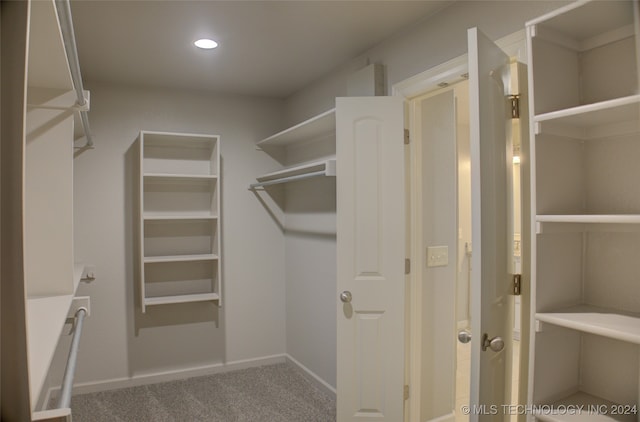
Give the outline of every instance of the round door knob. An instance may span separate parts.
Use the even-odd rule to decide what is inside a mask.
[[[472,336],[470,332],[466,330],[462,330],[458,332],[458,341],[461,343],[465,344],[470,342],[472,338]]]
[[[347,291],[343,291],[340,295],[340,300],[344,303],[350,303],[352,300],[352,296],[351,292]]]
[[[499,352],[503,350],[505,345],[504,341],[501,337],[497,336],[493,338],[489,339],[488,335],[485,333],[483,337],[482,350],[486,351],[488,348],[495,352]]]

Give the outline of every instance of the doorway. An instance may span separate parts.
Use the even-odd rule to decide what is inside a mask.
[[[412,389],[417,385],[418,403],[411,404],[409,421],[469,421],[469,413],[462,410],[469,405],[470,392],[471,340],[470,286],[473,245],[471,239],[471,174],[469,114],[469,85],[463,73],[449,82],[441,82],[434,88],[408,99],[413,146],[412,155],[412,208],[417,215],[412,218],[412,261],[417,262],[410,304],[414,316],[419,318],[419,327],[411,330],[412,341],[421,351],[409,361],[413,378]],[[511,248],[513,273],[519,273],[521,232],[520,181],[520,151],[519,128],[512,128],[513,157],[513,193],[512,222],[513,244]],[[512,296],[510,305],[513,324],[513,342],[505,348],[508,354],[505,358],[510,367],[511,389],[507,403],[517,404],[520,368],[520,309],[517,296]]]

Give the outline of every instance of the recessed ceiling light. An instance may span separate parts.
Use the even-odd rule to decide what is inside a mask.
[[[209,39],[200,39],[196,41],[195,40],[194,45],[197,47],[203,49],[213,49],[217,47],[218,43],[213,40]]]

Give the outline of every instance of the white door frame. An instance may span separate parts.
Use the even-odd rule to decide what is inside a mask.
[[[410,389],[407,410],[404,418],[406,422],[424,422],[419,420],[420,412],[421,382],[420,384],[422,331],[420,305],[422,294],[421,271],[412,270],[409,276],[410,301],[408,306],[406,319],[409,323],[407,340],[408,360],[405,372],[407,377],[406,382]],[[440,89],[442,82],[450,85],[465,79],[468,72],[468,57],[467,53],[392,85],[391,95],[403,97],[405,104],[405,126],[411,128],[414,122],[408,121],[410,115],[408,108],[410,99]],[[511,57],[520,62],[527,63],[526,38],[524,29],[497,40],[496,44],[501,48]],[[408,195],[409,216],[407,220],[410,228],[421,227],[418,197],[421,193],[411,184]],[[416,231],[407,229],[410,248],[408,253],[412,263],[420,263],[422,251],[419,245],[419,237],[413,235]],[[416,180],[416,171],[420,157],[416,150],[416,142],[411,142],[409,146],[410,161],[409,176],[410,180]],[[526,390],[528,385],[527,378],[521,375],[519,382],[520,391]],[[528,333],[521,332],[521,340],[528,340]],[[525,363],[520,361],[521,366]]]

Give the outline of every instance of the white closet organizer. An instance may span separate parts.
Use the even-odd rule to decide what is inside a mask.
[[[567,404],[591,405],[589,420],[638,420],[635,412],[639,403],[640,355],[640,167],[640,96],[638,92],[637,45],[633,19],[637,14],[633,1],[597,2],[582,1],[565,7],[527,23],[529,70],[532,151],[532,202],[536,234],[532,240],[532,296],[533,322],[529,401],[536,405]],[[552,412],[536,415],[539,420],[584,420],[586,414],[570,415]]]
[[[208,301],[216,301],[220,304],[221,293],[220,222],[220,141],[219,136],[142,131],[139,136],[141,177],[140,182],[140,284],[142,313],[151,305]]]
[[[330,176],[336,176],[335,145],[335,108],[323,113],[269,137],[257,143],[257,147],[275,158],[286,167],[280,170],[257,177],[257,182],[250,185],[251,189],[300,180],[313,177]]]

